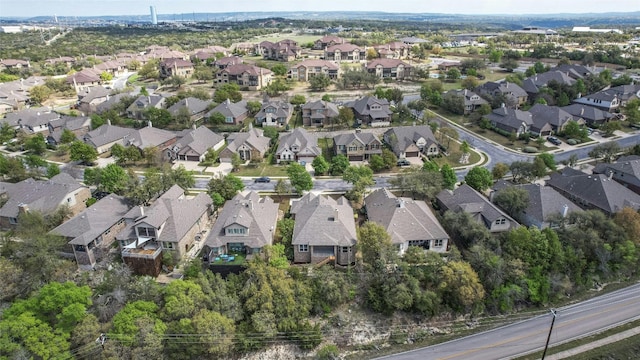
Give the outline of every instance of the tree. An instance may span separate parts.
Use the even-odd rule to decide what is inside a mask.
[[[147,119],[148,121],[152,122],[154,126],[160,128],[164,128],[168,126],[173,120],[173,118],[171,114],[168,110],[164,109],[160,109],[153,107],[149,107],[143,111],[143,117]]]
[[[305,167],[300,164],[296,163],[291,163],[287,168],[287,173],[289,177],[291,185],[298,193],[302,193],[303,191],[307,191],[313,188],[313,181],[311,175],[306,171]]]
[[[461,150],[463,154],[467,154],[470,153],[470,147],[469,143],[465,140],[461,143],[460,147],[460,151]]]
[[[244,161],[243,161],[238,153],[233,153],[231,158],[232,170],[232,171],[236,171],[239,169],[240,165],[244,164]]]
[[[278,179],[275,186],[274,185],[274,190],[279,197],[279,200],[282,201],[282,196],[291,192],[291,187],[289,183],[286,180],[282,179]]]
[[[478,79],[474,76],[467,76],[466,78],[462,80],[461,85],[464,89],[466,89],[471,90],[476,88],[479,84],[479,83]]]
[[[611,163],[617,156],[617,154],[621,151],[620,147],[618,143],[614,141],[609,141],[596,146],[587,154],[596,160],[600,158],[606,163]]]
[[[509,171],[509,167],[507,164],[499,162],[495,164],[492,170],[492,175],[494,180],[498,180],[503,178]]]
[[[47,170],[46,177],[50,179],[56,175],[60,174],[60,169],[57,163],[49,163],[47,166]]]
[[[159,59],[152,59],[142,66],[138,72],[138,74],[141,78],[146,79],[158,79],[159,77]]]
[[[224,84],[217,88],[214,94],[213,101],[217,103],[221,103],[228,99],[232,102],[237,102],[242,100],[242,95],[240,89],[238,85],[234,83],[228,83]]]
[[[269,96],[273,97],[278,96],[282,93],[290,89],[290,87],[286,82],[279,78],[277,78],[265,87],[264,88],[264,92]]]
[[[625,114],[627,121],[631,124],[640,124],[640,99],[635,99],[628,101],[626,105],[623,109],[623,113]]]
[[[557,167],[556,166],[554,155],[549,153],[541,153],[536,157],[541,159],[544,163],[547,168],[553,171],[555,171]]]
[[[505,59],[499,66],[504,69],[508,72],[513,72],[519,65],[517,61],[515,59],[509,58],[510,59]]]
[[[339,110],[338,116],[336,118],[339,124],[349,126],[354,123],[354,118],[355,120],[354,114],[351,108],[345,107],[341,107]]]
[[[465,313],[480,307],[485,296],[485,292],[477,274],[470,265],[469,263],[462,261],[451,261],[442,266],[441,270],[441,276],[440,291],[443,293],[442,297],[446,304],[450,306],[455,311]]]
[[[97,159],[98,154],[96,150],[88,144],[80,141],[74,141],[70,146],[70,159],[74,161],[80,161],[85,164],[90,165]]]
[[[43,155],[46,150],[46,142],[42,134],[37,134],[25,140],[24,147],[25,149],[33,154],[38,155]]]
[[[470,186],[480,192],[482,192],[488,188],[493,184],[493,178],[491,172],[485,168],[476,166],[469,171],[465,177],[465,182]]]
[[[180,88],[186,83],[186,79],[184,77],[177,75],[172,75],[172,76],[166,79],[163,83],[174,87],[179,89]]]
[[[313,91],[323,91],[328,88],[331,84],[331,80],[327,75],[323,74],[317,74],[316,76],[310,77],[308,81],[310,86]]]
[[[334,156],[331,161],[330,169],[329,170],[331,174],[331,175],[336,176],[342,175],[347,168],[350,166],[348,158],[345,155],[341,154],[338,155]],[[394,162],[394,167],[396,163]]]
[[[421,169],[413,168],[408,171],[404,171],[397,176],[390,179],[389,181],[391,185],[399,189],[403,194],[406,192],[410,192],[414,198],[418,197],[423,198],[432,199],[443,189],[443,183],[442,174],[438,171],[424,171]]]
[[[492,50],[489,54],[489,59],[491,62],[496,63],[500,62],[503,55],[503,52],[499,50]]]
[[[201,66],[196,66],[194,70],[193,77],[199,81],[200,82],[204,82],[212,80],[214,78],[214,74],[212,69],[208,66],[204,65],[199,65]]]
[[[619,226],[624,229],[628,239],[633,240],[636,244],[640,244],[640,214],[633,209],[628,207],[624,207],[621,211],[617,212],[614,217],[614,222]]]
[[[460,95],[450,94],[442,98],[442,107],[447,110],[454,114],[463,115],[465,111],[464,97]]]
[[[62,133],[60,137],[60,142],[63,144],[67,144],[72,142],[76,140],[76,135],[70,130],[65,128]]]
[[[116,164],[108,164],[107,166],[101,169],[99,173],[100,175],[98,188],[102,191],[122,195],[127,187],[129,181],[129,177],[125,170],[121,167]]]
[[[253,116],[259,112],[262,106],[262,104],[258,101],[247,101],[247,108],[251,116]]]
[[[271,67],[271,71],[272,71],[274,75],[279,76],[285,76],[288,70],[287,68],[284,64],[278,63]]]
[[[369,162],[369,166],[373,172],[378,172],[384,169],[385,167],[385,163],[381,155],[375,154],[374,154],[370,157]]]
[[[230,200],[240,191],[244,190],[244,184],[241,179],[233,175],[225,175],[227,176],[215,177],[211,179],[208,184],[208,191],[209,195],[213,198],[213,194],[218,194],[225,200]]]
[[[458,80],[461,76],[461,71],[454,67],[447,71],[446,79],[449,81],[453,81]]]
[[[297,108],[302,105],[306,103],[306,99],[304,95],[298,94],[296,94],[291,98],[289,102]]]
[[[620,130],[621,126],[620,122],[616,121],[610,121],[600,126],[600,130],[605,133],[602,136],[607,137],[612,136],[616,130]]]
[[[210,123],[216,125],[220,125],[224,124],[226,119],[225,115],[220,112],[216,111],[210,115],[208,120],[209,122]]]
[[[53,92],[50,88],[45,85],[38,85],[31,87],[29,90],[29,96],[32,101],[36,103],[41,104],[47,100],[52,94]]]
[[[391,263],[395,258],[395,251],[391,242],[391,238],[384,227],[374,222],[367,222],[358,229],[358,241],[357,245],[358,251],[361,254],[362,262],[366,265],[373,267],[377,262],[381,262],[382,264]]]
[[[507,212],[511,216],[515,218],[519,218],[519,215],[529,206],[529,193],[525,189],[513,186],[510,186],[498,191],[493,198],[493,202]]]
[[[329,164],[326,160],[323,155],[319,155],[313,160],[312,164],[311,164],[314,170],[315,175],[322,175],[326,173],[329,169]]]
[[[385,166],[386,169],[390,169],[396,166],[398,159],[396,155],[390,150],[386,148],[382,148],[382,156]]]
[[[447,189],[453,190],[455,185],[457,182],[457,176],[455,172],[448,164],[445,164],[441,167],[440,172],[441,173],[443,180],[443,186]]]
[[[101,81],[106,82],[108,82],[112,80],[113,78],[113,74],[109,73],[105,71],[103,71],[100,75],[100,77]]]

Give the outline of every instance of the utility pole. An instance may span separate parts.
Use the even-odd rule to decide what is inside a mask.
[[[546,342],[544,350],[542,356],[542,360],[544,360],[548,347],[554,324],[555,321],[557,316],[555,309],[550,309],[551,313],[553,316],[550,328]]]

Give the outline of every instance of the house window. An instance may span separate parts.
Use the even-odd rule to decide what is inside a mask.
[[[298,251],[301,252],[308,252],[308,244],[299,244],[299,248]]]
[[[163,249],[167,249],[171,250],[174,249],[174,243],[170,242],[162,242],[162,245]]]
[[[86,252],[86,248],[82,245],[75,245],[74,248],[75,251],[78,252]]]
[[[138,232],[138,236],[143,237],[155,237],[155,229],[151,228],[143,227],[139,227],[137,228]]]
[[[441,239],[436,239],[434,242],[434,246],[437,247],[442,247],[443,245],[443,240]]]
[[[500,224],[505,224],[506,222],[506,218],[505,220],[504,218],[500,220]]]
[[[233,117],[226,117],[225,120],[226,123],[233,123],[234,121],[233,122]]]
[[[346,253],[351,252],[351,248],[349,247],[342,247],[341,249],[342,253]]]
[[[9,220],[10,224],[14,225],[17,224],[18,221],[17,218],[13,217],[10,217]]]

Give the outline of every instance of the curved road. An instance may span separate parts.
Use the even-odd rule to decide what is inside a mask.
[[[550,314],[537,316],[527,320],[448,342],[394,355],[387,356],[377,359],[402,360],[432,360],[475,359],[479,360],[496,359],[510,359],[525,355],[532,352],[541,351],[544,347],[552,319]],[[557,315],[550,342],[550,347],[590,335],[621,324],[640,318],[640,283],[632,286],[579,303],[555,310]]]

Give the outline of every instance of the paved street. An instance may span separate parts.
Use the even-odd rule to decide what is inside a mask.
[[[493,359],[510,359],[543,349],[549,330],[552,318],[550,313],[506,326],[437,345],[389,356],[378,358],[391,360],[476,359],[480,360]],[[551,337],[550,346],[556,345],[590,335],[640,318],[640,283],[630,287],[607,294],[573,305],[557,309],[557,316]]]

